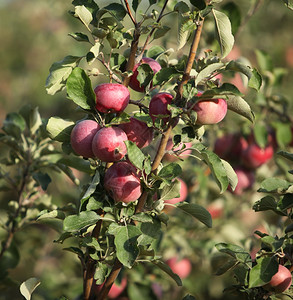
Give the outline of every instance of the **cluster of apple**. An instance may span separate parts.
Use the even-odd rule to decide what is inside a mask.
[[[214,152],[221,158],[226,160],[232,164],[237,175],[238,179],[238,183],[233,193],[237,195],[241,195],[244,190],[251,188],[254,183],[255,179],[255,172],[257,168],[258,168],[267,162],[273,157],[274,153],[274,145],[272,137],[269,134],[268,138],[267,145],[263,148],[257,144],[253,134],[252,134],[246,139],[239,133],[231,133],[221,137],[216,140],[214,147]]]
[[[140,178],[135,167],[124,158],[128,152],[124,141],[129,140],[133,142],[140,148],[148,146],[153,139],[154,133],[153,128],[147,126],[147,124],[133,117],[126,123],[122,123],[117,126],[102,126],[94,120],[87,119],[79,122],[75,125],[71,133],[71,146],[75,153],[84,157],[98,159],[104,162],[110,162],[114,164],[106,171],[104,182],[104,187],[111,195],[116,202],[121,201],[126,203],[137,200],[141,194]],[[103,114],[123,112],[129,103],[130,95],[128,88],[121,84],[117,83],[104,83],[97,86],[94,90],[96,97],[96,110]],[[227,102],[223,99],[211,99],[198,101],[188,107],[197,113],[197,125],[215,124],[221,121],[225,116],[227,112]],[[171,116],[168,105],[172,103],[174,98],[172,94],[165,92],[161,92],[154,95],[151,100],[149,106],[149,114],[155,125],[156,118],[161,118],[165,125]],[[151,58],[143,58],[139,64],[135,64],[129,85],[134,90],[140,92],[144,91],[145,87],[141,86],[137,78],[138,74],[138,67],[142,64],[148,64],[154,73],[158,72],[161,68],[160,64],[155,60]],[[200,91],[197,96],[203,95]]]

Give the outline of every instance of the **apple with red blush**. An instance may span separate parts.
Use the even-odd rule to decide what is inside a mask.
[[[158,72],[161,68],[160,64],[155,60],[151,58],[144,57],[139,63],[135,64],[134,68],[133,69],[133,74],[130,78],[129,86],[134,90],[138,92],[144,92],[145,90],[145,86],[141,85],[137,78],[138,74],[138,68],[141,64],[145,64],[149,65],[152,70],[154,74]]]
[[[92,150],[92,142],[95,135],[100,129],[101,127],[96,121],[92,120],[82,120],[75,125],[71,131],[70,140],[72,148],[76,154],[80,155],[86,158],[94,158],[95,156]]]
[[[191,272],[192,268],[192,265],[189,259],[185,258],[179,259],[177,257],[173,257],[169,259],[166,262],[174,273],[175,273],[182,279],[187,278]]]
[[[124,142],[128,140],[126,133],[122,129],[118,127],[104,127],[97,132],[94,137],[92,143],[92,150],[95,156],[102,161],[107,162],[113,162],[121,160],[125,156],[127,152],[126,146]]]
[[[223,120],[226,115],[227,111],[227,104],[226,100],[219,98],[217,99],[208,99],[200,100],[194,104],[192,106],[192,110],[196,111],[197,115],[197,118],[196,123],[199,125],[207,125],[216,124]],[[202,92],[197,92],[199,93],[195,96],[200,96],[204,93]]]
[[[210,214],[213,220],[214,219],[218,219],[222,217],[224,209],[223,202],[221,201],[215,201],[207,206],[207,209]]]
[[[168,122],[170,115],[171,117],[171,113],[168,109],[168,105],[172,103],[173,97],[173,95],[169,93],[163,92],[161,93],[155,94],[152,98],[149,105],[149,114],[155,124],[155,120],[160,116],[167,116],[162,118],[162,119],[165,124]]]
[[[139,148],[143,148],[149,145],[153,139],[154,135],[154,133],[153,129],[147,126],[147,124],[133,117],[131,117],[129,122],[120,124],[119,127],[120,128],[126,133],[128,140],[129,140],[135,143]]]
[[[280,264],[279,264],[277,273],[274,274],[271,279],[269,283],[264,286],[267,289],[271,290],[276,293],[282,293],[289,289],[292,283],[292,276],[290,271],[284,266]]]
[[[106,191],[108,191],[111,196],[116,202],[121,202],[128,203],[136,200],[140,197],[142,192],[141,187],[140,179],[138,175],[135,167],[131,164],[125,161],[115,163],[106,171],[104,179],[104,187]]]
[[[104,83],[97,86],[94,90],[96,97],[96,108],[99,112],[104,113],[108,113],[112,112],[114,113],[121,112],[125,109],[129,102],[130,98],[130,94],[128,88],[121,84],[115,83]]]

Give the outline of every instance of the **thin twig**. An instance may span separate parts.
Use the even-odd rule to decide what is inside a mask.
[[[135,19],[132,14],[128,1],[129,0],[124,0],[124,2],[126,6],[128,14],[134,25],[138,24],[137,23]]]
[[[151,37],[154,32],[156,28],[154,26],[148,35],[142,48],[141,53],[137,58],[137,62],[139,62],[140,61],[147,46]],[[166,7],[169,0],[165,0],[165,2],[160,13],[156,22],[156,23],[160,23],[159,22],[163,16],[163,13]]]

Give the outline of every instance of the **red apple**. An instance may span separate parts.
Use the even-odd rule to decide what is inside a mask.
[[[139,63],[134,66],[133,70],[133,74],[130,78],[129,86],[134,90],[139,92],[143,92],[145,91],[145,87],[140,85],[140,82],[137,80],[138,72],[137,68],[142,64],[148,64],[151,68],[153,70],[154,74],[158,72],[161,68],[160,64],[155,60],[151,58],[144,57]]]
[[[96,109],[100,112],[104,113],[115,112],[121,112],[125,109],[129,102],[130,96],[129,90],[123,85],[122,84],[114,83],[105,83],[97,86],[94,90],[96,97]]]
[[[231,190],[229,186],[229,190],[234,194],[237,195],[241,195],[244,191],[245,190],[251,188],[255,181],[255,177],[254,173],[250,170],[247,170],[241,167],[237,167],[239,168],[235,168],[235,172],[238,178],[238,182],[236,187],[234,191]]]
[[[292,282],[292,277],[291,273],[287,268],[282,265],[279,265],[277,273],[273,275],[272,279],[270,281],[267,285],[270,289],[273,289],[275,293],[282,293],[287,290],[291,286]]]
[[[255,169],[259,167],[268,161],[273,157],[274,153],[274,149],[272,145],[270,144],[264,148],[259,147],[256,143],[252,143],[248,145],[248,147],[243,151],[241,159],[243,163],[246,167],[251,169]]]
[[[218,123],[223,120],[226,115],[227,111],[227,103],[224,99],[218,98],[220,99],[212,99],[202,100],[198,102],[196,102],[192,109],[197,112],[197,119],[196,123],[199,125],[207,125],[214,124]],[[199,92],[196,96],[200,96],[203,92]]]
[[[125,161],[115,163],[106,171],[104,179],[104,187],[110,194],[116,202],[122,201],[123,202],[128,203],[136,200],[140,197],[141,193],[141,188],[140,179],[136,172],[136,170],[134,166]]]
[[[107,162],[113,162],[121,160],[127,152],[126,146],[124,142],[128,140],[125,132],[121,128],[115,127],[104,127],[97,132],[93,139],[92,144],[92,150],[95,156],[102,161]]]
[[[170,199],[163,201],[166,203],[175,204],[179,202],[181,202],[185,200],[188,194],[188,188],[185,182],[180,178],[178,178],[178,180],[180,183],[180,196],[177,198]]]
[[[226,160],[230,162],[233,161],[240,161],[240,158],[243,151],[247,148],[248,144],[246,140],[238,133],[232,133],[225,135],[217,139],[214,146],[214,152],[221,158]]]
[[[154,134],[153,129],[147,126],[147,124],[134,118],[135,117],[131,117],[129,122],[120,124],[119,126],[126,134],[129,140],[135,143],[140,148],[142,148],[148,146],[153,139]]]
[[[222,217],[223,213],[223,205],[222,201],[215,201],[207,206],[207,210],[208,210],[212,218],[213,219],[217,219]]]
[[[159,93],[153,96],[150,102],[149,109],[149,113],[154,123],[157,118],[158,115],[171,115],[170,111],[168,109],[168,104],[170,104],[172,103],[173,95],[172,95],[169,93],[161,92],[163,93]],[[167,123],[169,119],[169,117],[166,117],[162,119],[164,123]]]
[[[95,157],[95,156],[92,150],[92,141],[95,135],[101,127],[100,126],[96,121],[90,120],[85,120],[81,121],[76,124],[71,132],[70,141],[71,141],[71,145],[73,149],[77,154],[87,158],[91,158]]]
[[[186,258],[180,259],[178,261],[177,257],[173,257],[169,259],[168,258],[167,263],[174,273],[176,273],[179,277],[183,279],[187,277],[190,273],[192,269],[192,266],[190,260]]]
[[[186,148],[190,148],[192,147],[192,143],[190,142],[188,143],[184,143],[184,144],[186,147],[183,152],[178,156],[183,159],[188,158],[188,157],[192,152],[192,150],[191,149],[185,150]],[[177,157],[174,155],[166,153],[164,156],[164,160],[165,159],[168,161],[173,161],[177,160]],[[172,138],[170,138],[167,143],[166,148],[167,151],[170,151],[173,147],[173,142]],[[182,148],[182,142],[181,144],[173,149],[175,151],[181,150]]]

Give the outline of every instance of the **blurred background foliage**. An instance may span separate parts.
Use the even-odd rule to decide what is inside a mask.
[[[78,55],[85,53],[85,44],[75,42],[67,33],[79,31],[82,27],[79,22],[66,13],[72,8],[70,0],[0,0],[0,28],[1,36],[0,59],[0,124],[2,124],[7,112],[18,111],[23,104],[38,106],[42,117],[47,118],[56,115],[69,119],[73,113],[75,106],[67,100],[64,92],[51,96],[46,94],[45,83],[51,64],[69,54]],[[10,282],[0,282],[0,299],[21,299],[19,292],[19,284],[30,277],[41,277],[41,284],[32,298],[36,299],[55,299],[63,295],[72,300],[82,290],[81,273],[77,258],[73,254],[62,251],[60,245],[52,243],[58,237],[58,233],[42,225],[31,225],[16,235],[15,243],[20,245],[21,259],[16,269],[11,269]],[[190,257],[196,267],[189,278],[183,281],[190,293],[202,294],[204,299],[222,299],[222,291],[225,286],[225,281],[229,282],[229,278],[211,276],[212,268],[202,257],[209,256],[214,243],[223,241],[237,243],[251,235],[256,225],[260,225],[259,219],[251,209],[251,203],[258,199],[247,199],[239,210],[239,203],[235,203],[235,196],[228,194],[225,199],[224,218],[215,221],[214,226],[208,233],[200,225],[196,230],[196,235],[186,236],[191,232],[186,229],[194,228],[194,223],[178,215],[172,222],[172,226],[185,225],[175,233],[171,230],[165,238],[163,245],[167,250],[173,243],[183,250],[183,254]],[[293,82],[293,13],[285,8],[282,1],[270,0],[231,1],[223,0],[221,5],[233,2],[239,6],[244,24],[236,38],[236,45],[240,55],[246,57],[252,65],[257,67],[255,49],[266,51],[271,57],[274,67],[286,69],[286,75],[277,91],[289,99],[292,107]],[[60,177],[54,180],[54,184],[50,185],[48,192],[53,195],[53,201],[58,205],[64,205],[78,197],[78,189],[72,187],[71,183]],[[167,48],[172,47],[176,50],[176,26],[172,26],[173,19],[172,15],[164,20],[166,24],[171,22],[172,34],[168,34],[165,39],[155,41],[156,44],[161,43]],[[197,170],[200,189],[196,191],[204,199],[207,195],[207,181],[201,170]],[[201,45],[203,51],[213,46],[213,36],[209,36],[209,23],[207,22],[204,29],[203,41]],[[1,207],[5,207],[5,200],[10,195],[0,194]],[[180,245],[182,236],[191,241],[189,246]],[[186,47],[179,52],[175,50],[174,57],[186,54]],[[253,14],[251,8],[259,2],[258,8]],[[251,93],[249,102],[253,103],[255,94]],[[238,228],[240,217],[244,227]],[[187,172],[186,181],[191,180]],[[256,197],[252,192],[248,197]],[[268,219],[275,216],[268,214]],[[212,42],[206,45],[204,41]],[[219,196],[214,194],[215,199]],[[202,205],[208,204],[203,201]]]

